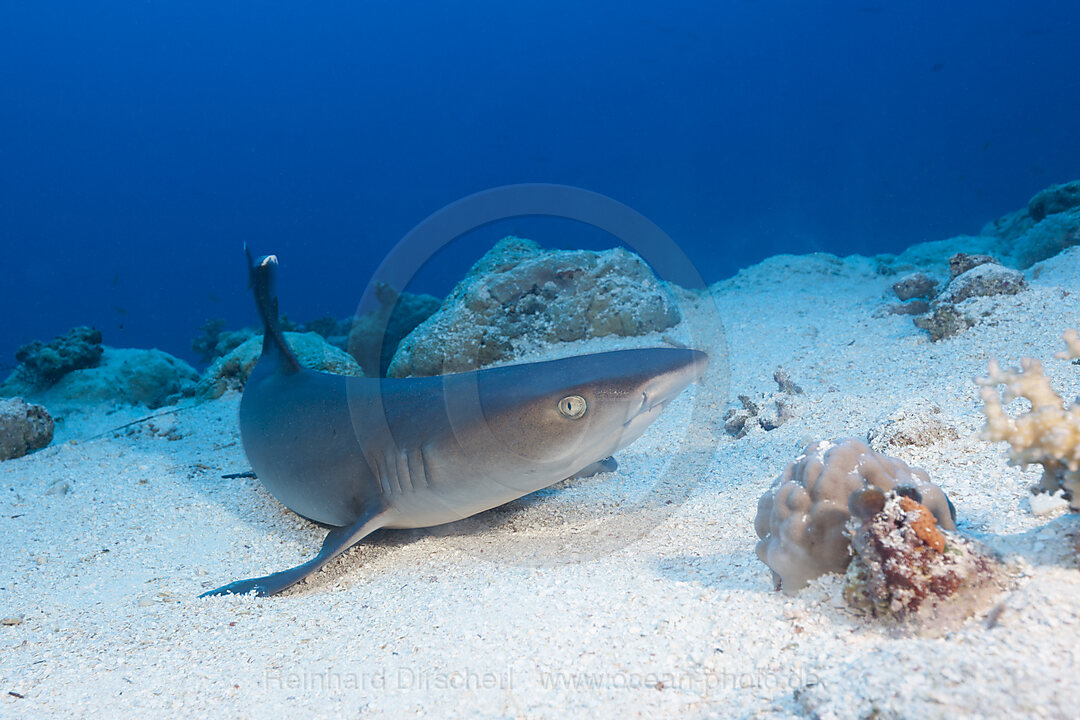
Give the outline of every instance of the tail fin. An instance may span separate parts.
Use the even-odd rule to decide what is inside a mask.
[[[278,302],[275,291],[275,276],[278,263],[276,256],[270,255],[254,260],[249,248],[245,243],[244,248],[249,267],[249,286],[253,291],[256,305],[264,327],[264,336],[262,354],[263,358],[275,358],[278,362],[281,370],[287,373],[297,372],[302,368],[288,345],[280,328],[278,313]]]

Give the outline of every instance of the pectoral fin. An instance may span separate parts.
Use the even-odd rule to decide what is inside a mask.
[[[314,573],[385,523],[387,512],[381,507],[372,507],[351,525],[336,528],[330,531],[323,542],[320,552],[312,559],[295,567],[265,576],[236,581],[202,594],[199,597],[249,593],[254,591],[256,596],[268,596],[276,594],[290,587]]]
[[[571,478],[586,478],[604,472],[614,472],[618,466],[618,462],[610,456],[601,460],[591,464],[571,476]]]

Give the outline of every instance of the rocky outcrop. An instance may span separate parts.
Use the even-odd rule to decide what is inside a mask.
[[[439,310],[402,340],[387,372],[390,377],[425,376],[476,369],[500,361],[511,360],[532,347],[611,335],[634,336],[669,328],[681,321],[675,300],[640,257],[620,248],[600,252],[542,250],[534,241],[508,236],[487,253],[452,291]]]
[[[8,399],[0,399],[0,460],[6,460],[20,457],[48,445],[52,440],[54,428],[53,419],[44,407],[27,403],[20,397]]]

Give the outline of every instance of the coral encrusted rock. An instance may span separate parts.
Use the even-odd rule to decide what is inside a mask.
[[[17,458],[48,445],[53,436],[54,423],[48,411],[42,406],[27,403],[20,397],[8,399],[0,399],[0,461]]]
[[[964,303],[973,298],[988,297],[998,295],[1012,295],[1021,292],[1026,286],[1023,273],[989,261],[982,261],[955,276],[932,302],[928,314],[915,317],[913,321],[916,326],[927,331],[933,341],[953,336],[975,325],[980,316]],[[973,256],[966,256],[960,267],[967,264]]]
[[[844,598],[853,606],[877,617],[909,619],[919,612],[924,618],[947,602],[955,602],[962,593],[969,596],[964,606],[956,605],[956,614],[965,614],[976,607],[971,592],[989,586],[998,574],[996,558],[973,541],[955,532],[942,530],[932,512],[916,498],[893,491],[885,493],[875,487],[853,494],[849,503],[852,517],[847,526],[853,555],[845,576]]]
[[[387,372],[389,377],[426,376],[477,369],[496,362],[514,359],[521,351],[538,346],[612,335],[635,336],[672,327],[681,320],[674,298],[640,257],[620,248],[600,252],[543,250],[533,241],[511,236],[500,241],[476,263],[436,312],[402,340]]]
[[[1035,222],[1039,222],[1049,215],[1060,213],[1080,206],[1080,181],[1073,181],[1048,187],[1036,194],[1028,204],[1028,213]]]
[[[812,579],[829,572],[844,572],[849,562],[849,540],[843,529],[850,518],[849,501],[852,494],[873,487],[887,492],[901,487],[913,491],[930,510],[943,528],[955,529],[954,509],[942,490],[932,483],[924,471],[911,468],[903,461],[875,452],[862,441],[850,439],[835,443],[824,441],[811,444],[783,472],[759,501],[755,529],[760,539],[756,546],[757,555],[772,571],[777,584],[787,593],[795,593]]]
[[[102,337],[100,331],[87,327],[76,327],[48,342],[34,341],[19,348],[16,352],[16,360],[20,363],[15,374],[22,381],[37,389],[45,389],[72,371],[97,366],[103,354]]]
[[[224,356],[214,361],[198,381],[196,395],[202,399],[214,399],[220,397],[228,390],[241,390],[253,370],[262,352],[263,336],[259,334],[252,337]],[[351,376],[362,376],[363,372],[355,360],[346,352],[328,342],[315,332],[302,333],[284,332],[285,339],[302,366],[318,371]]]
[[[356,318],[348,334],[347,350],[357,361],[368,377],[384,377],[401,340],[420,324],[438,310],[441,303],[437,298],[427,294],[399,293],[386,283],[378,283],[374,290],[379,307]]]

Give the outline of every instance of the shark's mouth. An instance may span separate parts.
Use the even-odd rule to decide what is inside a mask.
[[[617,443],[619,448],[624,447],[638,438],[657,418],[669,402],[669,398],[650,403],[649,399],[645,396],[641,408],[622,425],[618,435]]]
[[[640,407],[627,421],[623,423],[623,427],[629,427],[642,421],[649,422],[655,419],[668,403],[668,399],[659,400],[651,403],[648,397],[643,394],[643,399]]]

